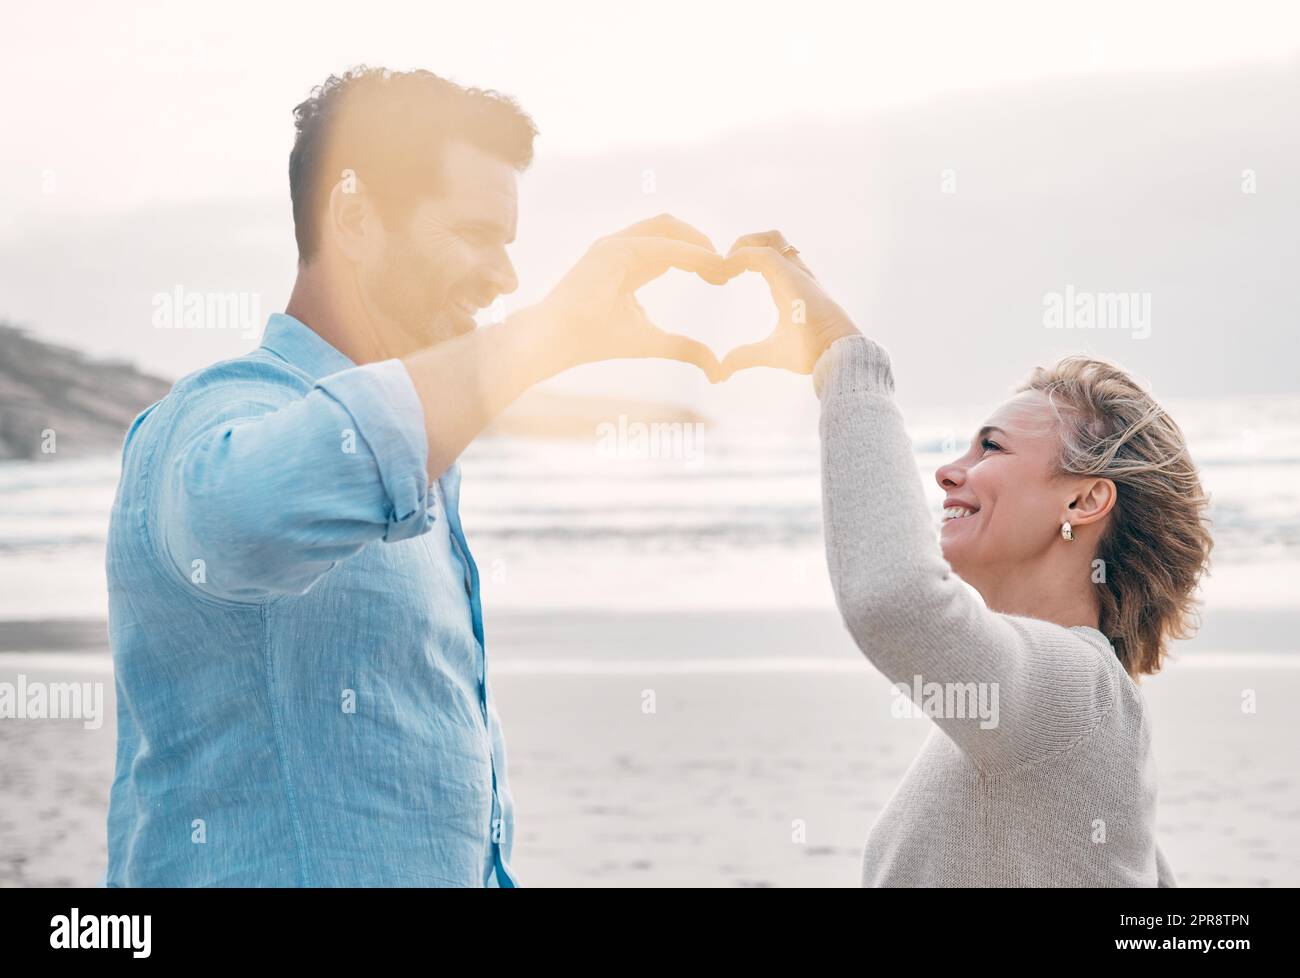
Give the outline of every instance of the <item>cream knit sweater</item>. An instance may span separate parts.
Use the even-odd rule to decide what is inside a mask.
[[[997,723],[951,707],[940,717],[867,837],[863,867],[864,886],[1177,886],[1155,839],[1156,779],[1144,699],[1100,631],[991,612],[953,573],[942,556],[900,413],[894,401],[891,365],[885,350],[863,336],[837,340],[818,361],[813,378],[820,402],[824,522],[829,571],[840,611],[857,646],[889,680],[913,690],[928,682],[970,696],[979,689],[989,704],[996,689]]]

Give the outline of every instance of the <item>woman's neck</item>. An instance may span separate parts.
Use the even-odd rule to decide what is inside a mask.
[[[989,609],[999,613],[1048,621],[1067,627],[1082,626],[1099,628],[1100,608],[1097,592],[1098,583],[1094,583],[1089,575],[1082,575],[1064,568],[1035,568],[1029,574],[1001,573],[987,575],[988,579],[973,580],[969,582],[979,591]]]

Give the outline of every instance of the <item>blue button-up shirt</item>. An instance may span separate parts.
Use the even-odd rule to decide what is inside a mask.
[[[109,630],[116,674],[118,745],[108,819],[108,886],[355,886],[516,885],[509,864],[514,832],[503,737],[487,678],[478,573],[460,525],[458,465],[430,484],[423,410],[409,376],[397,359],[359,367],[301,322],[279,313],[271,317],[260,349],[190,374],[135,420],[125,439],[122,471],[108,536]]]

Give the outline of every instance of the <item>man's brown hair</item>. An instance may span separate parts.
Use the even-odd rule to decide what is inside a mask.
[[[398,72],[361,66],[330,77],[294,109],[296,136],[289,163],[290,189],[300,263],[309,263],[319,248],[321,222],[334,186],[350,170],[373,200],[387,226],[402,218],[421,197],[438,193],[442,147],[451,141],[464,141],[499,157],[522,171],[531,164],[536,126],[512,98],[491,90],[464,87],[427,71]]]

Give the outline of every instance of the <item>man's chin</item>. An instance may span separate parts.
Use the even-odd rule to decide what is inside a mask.
[[[440,333],[447,338],[462,336],[474,331],[477,327],[477,323],[473,316],[458,308],[453,307],[440,317]]]

